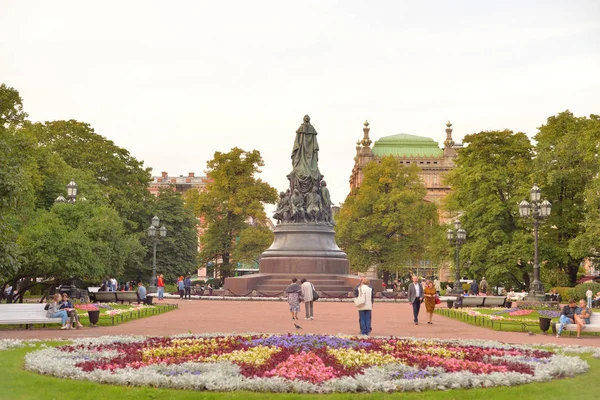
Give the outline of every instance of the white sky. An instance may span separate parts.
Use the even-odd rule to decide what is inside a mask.
[[[336,204],[347,196],[356,142],[362,135],[362,122],[369,119],[372,140],[398,133],[422,135],[443,143],[446,120],[454,123],[454,140],[460,142],[465,134],[486,130],[510,128],[532,136],[547,117],[570,108],[577,116],[600,112],[600,1],[308,1],[16,1],[0,0],[0,81],[20,91],[26,110],[34,121],[73,119],[90,123],[97,132],[125,148],[159,175],[162,170],[172,175],[201,174],[215,151],[225,152],[234,147],[260,150],[266,163],[261,177],[279,190],[286,188],[295,131],[307,112],[319,134],[320,167]]]

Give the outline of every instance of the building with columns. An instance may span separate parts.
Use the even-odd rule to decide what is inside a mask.
[[[441,147],[432,138],[403,133],[382,137],[373,143],[369,135],[370,131],[369,122],[365,120],[363,130],[363,138],[356,143],[356,152],[355,161],[349,181],[351,195],[359,188],[364,178],[364,168],[371,162],[378,162],[381,158],[392,155],[403,164],[416,164],[421,170],[420,174],[427,191],[425,201],[438,203],[452,190],[445,182],[444,175],[454,167],[454,162],[457,155],[457,149],[463,146],[460,144],[456,144],[452,138],[453,126],[449,120],[446,125],[446,139]],[[438,267],[438,275],[442,281],[447,280],[449,270],[447,264]],[[452,219],[443,213],[439,213],[440,222],[445,223]]]
[[[456,157],[456,149],[463,146],[455,144],[452,138],[452,125],[449,121],[446,125],[446,138],[443,149],[431,138],[402,133],[379,138],[371,147],[372,142],[369,136],[370,130],[369,123],[365,121],[363,131],[363,138],[357,142],[355,162],[350,179],[350,193],[354,192],[361,184],[364,177],[364,167],[371,162],[376,162],[383,157],[391,155],[399,159],[402,164],[417,164],[422,171],[420,175],[427,190],[426,200],[437,203],[450,192],[450,187],[444,183],[444,175],[454,167],[454,161]]]

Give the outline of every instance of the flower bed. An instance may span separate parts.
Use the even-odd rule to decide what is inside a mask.
[[[65,378],[82,379],[113,384],[221,391],[241,390],[283,392],[304,392],[308,393],[439,390],[475,387],[508,386],[575,375],[587,371],[588,365],[584,360],[530,347],[505,345],[497,342],[477,341],[447,341],[389,337],[381,338],[316,335],[186,335],[173,337],[111,337],[75,340],[73,344],[29,353],[26,358],[26,369]]]

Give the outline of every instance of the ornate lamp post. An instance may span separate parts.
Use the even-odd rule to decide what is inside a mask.
[[[72,179],[67,185],[67,196],[66,198],[60,195],[56,198],[55,203],[60,203],[75,204],[78,189],[78,185]],[[73,277],[71,277],[71,284],[69,290],[69,297],[74,298],[78,298],[78,290]]]
[[[524,199],[519,205],[519,212],[521,217],[526,218],[533,218],[534,234],[534,279],[531,284],[528,299],[533,300],[544,300],[545,294],[544,286],[540,278],[540,272],[538,242],[538,234],[540,221],[551,215],[551,203],[546,200],[541,201],[541,190],[535,183],[530,192],[530,196],[531,204]]]
[[[148,236],[152,238],[153,244],[153,262],[152,275],[150,283],[148,287],[148,293],[156,293],[157,291],[156,258],[156,249],[159,237],[166,237],[167,231],[166,227],[163,225],[162,227],[158,228],[160,224],[160,219],[156,216],[154,216],[151,221],[151,225],[148,230]]]
[[[447,230],[447,239],[450,245],[455,245],[455,257],[456,271],[454,288],[449,292],[458,295],[463,293],[460,275],[460,268],[459,255],[460,247],[466,239],[467,233],[461,226],[460,220],[454,220],[454,230],[450,229]]]

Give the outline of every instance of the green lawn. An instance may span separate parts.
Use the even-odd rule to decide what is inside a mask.
[[[179,400],[192,399],[311,399],[315,398],[340,399],[455,399],[459,400],[492,399],[520,400],[525,399],[596,399],[600,389],[600,380],[596,379],[600,372],[600,360],[587,356],[583,357],[590,365],[590,371],[576,378],[556,380],[546,383],[537,383],[505,388],[456,390],[440,392],[410,393],[396,393],[313,395],[256,393],[246,392],[230,392],[224,393],[185,391],[162,389],[125,387],[99,384],[83,381],[65,380],[36,374],[23,369],[24,355],[35,349],[27,347],[2,352],[0,358],[0,392],[2,398],[14,400],[29,399],[61,400],[78,399],[175,399]],[[48,345],[57,345],[48,341]]]

